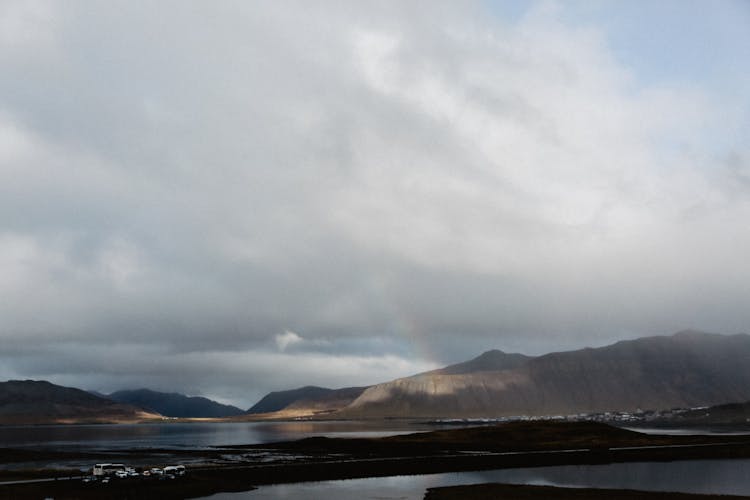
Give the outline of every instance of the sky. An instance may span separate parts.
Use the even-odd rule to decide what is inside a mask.
[[[84,1],[0,0],[0,379],[34,378],[103,392],[141,387],[207,396],[247,408],[266,393],[310,384],[331,387],[374,384],[473,357],[490,348],[535,355],[691,328],[723,333],[750,332],[750,4],[747,0],[581,1],[257,1]]]

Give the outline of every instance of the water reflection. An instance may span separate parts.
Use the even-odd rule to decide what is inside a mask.
[[[433,487],[492,482],[558,486],[648,490],[653,491],[676,491],[690,493],[706,493],[736,495],[750,495],[750,460],[717,460],[685,461],[662,463],[634,463],[585,466],[569,466],[456,473],[333,481],[262,487],[249,492],[217,494],[206,498],[213,500],[273,500],[299,498],[324,498],[328,500],[369,499],[422,499],[427,488]]]
[[[32,426],[0,426],[0,447],[78,451],[114,450],[148,448],[202,448],[214,446],[264,443],[297,439],[313,436],[344,437],[375,437],[438,429],[438,426],[408,421],[352,421],[308,422],[292,421],[287,422],[191,423],[170,423],[123,425],[76,425]]]

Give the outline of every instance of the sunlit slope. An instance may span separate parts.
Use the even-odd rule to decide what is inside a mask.
[[[368,387],[351,387],[339,389],[331,389],[312,386],[307,386],[301,388],[270,393],[248,410],[248,414],[256,415],[262,418],[291,418],[305,416],[322,416],[334,414],[349,405],[365,391]],[[421,376],[434,376],[452,374],[474,373],[480,371],[505,369],[519,367],[532,358],[521,354],[513,353],[509,354],[498,350],[491,350],[471,360],[421,374]]]
[[[345,407],[362,394],[366,387],[351,387],[339,389],[331,389],[312,386],[307,386],[301,388],[283,391],[272,392],[265,396],[246,412],[250,415],[258,415],[268,418],[281,418],[329,414]]]
[[[528,359],[513,368],[448,374],[437,371],[400,379],[370,387],[348,407],[336,414],[343,417],[485,417],[519,415],[549,415],[620,410],[655,409],[674,407],[692,407],[750,400],[750,335],[727,336],[697,332],[682,332],[669,337],[652,337],[620,342],[606,347],[556,353]]]

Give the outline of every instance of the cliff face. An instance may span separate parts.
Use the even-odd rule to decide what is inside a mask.
[[[723,336],[698,332],[683,332],[670,337],[653,337],[621,342],[605,347],[549,354],[535,358],[518,359],[503,369],[486,370],[486,365],[477,362],[478,371],[452,369],[438,370],[373,386],[336,415],[344,417],[491,417],[495,416],[568,414],[582,412],[690,407],[750,400],[750,335]]]

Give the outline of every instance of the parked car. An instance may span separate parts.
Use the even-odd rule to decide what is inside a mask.
[[[175,476],[181,476],[185,475],[186,471],[186,469],[184,465],[178,465],[174,466],[168,466],[164,467],[163,471],[165,474],[169,474]]]

